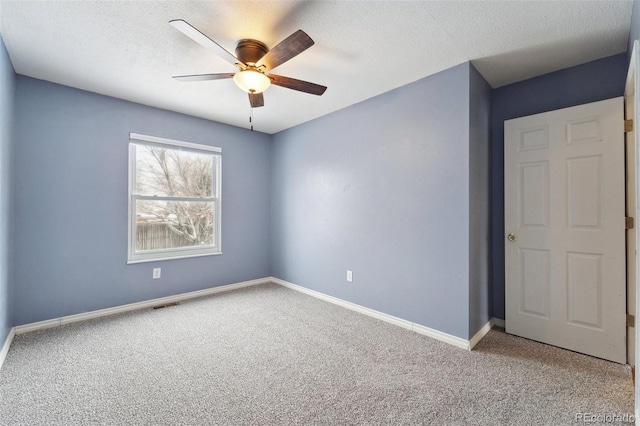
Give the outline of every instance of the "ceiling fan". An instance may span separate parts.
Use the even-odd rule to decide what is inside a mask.
[[[316,95],[322,95],[328,87],[304,81],[269,73],[273,69],[296,56],[313,45],[314,41],[302,30],[298,30],[269,50],[265,44],[257,40],[251,39],[243,39],[239,41],[235,50],[236,56],[232,54],[184,20],[179,19],[168,22],[174,27],[193,40],[216,54],[238,68],[238,73],[225,73],[173,76],[176,80],[187,82],[214,80],[232,78],[238,87],[248,93],[250,104],[252,108],[264,106],[263,92],[272,84],[299,91]]]

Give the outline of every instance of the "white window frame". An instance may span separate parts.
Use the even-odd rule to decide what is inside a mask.
[[[223,254],[222,253],[221,242],[221,204],[222,148],[134,133],[129,133],[128,210],[128,264]],[[195,201],[193,202],[210,201],[214,202],[214,246],[203,247],[198,246],[136,252],[136,239],[137,229],[135,208],[137,200]],[[191,197],[156,196],[145,196],[136,194],[136,145],[156,146],[176,150],[181,150],[211,155],[214,160],[213,178],[215,183],[212,187],[214,192],[211,198]]]

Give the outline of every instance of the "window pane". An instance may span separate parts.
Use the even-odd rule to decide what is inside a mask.
[[[135,188],[136,194],[154,196],[207,197],[213,197],[213,155],[144,145],[136,145],[136,184]]]
[[[141,251],[166,249],[186,247],[210,247],[214,245],[214,202],[159,201],[151,200],[136,200],[136,252]]]

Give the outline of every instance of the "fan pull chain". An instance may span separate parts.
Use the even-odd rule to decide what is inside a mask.
[[[252,132],[254,131],[253,126],[253,107],[250,107],[250,118],[249,116],[250,129]]]

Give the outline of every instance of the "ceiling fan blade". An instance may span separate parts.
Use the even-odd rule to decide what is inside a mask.
[[[206,48],[210,49],[220,57],[235,66],[238,63],[243,63],[221,46],[185,21],[181,19],[168,21],[171,25],[196,42]]]
[[[202,74],[196,75],[174,76],[173,78],[180,81],[184,82],[205,81],[216,80],[220,79],[233,78],[234,74],[232,73],[218,73],[216,74]]]
[[[296,56],[310,47],[315,43],[303,30],[298,30],[270,50],[257,62],[256,66],[264,65],[268,71],[269,70],[273,69]]]
[[[271,74],[267,75],[271,80],[272,84],[291,89],[303,92],[320,96],[326,91],[327,87],[312,83],[300,80],[282,76]]]
[[[255,108],[264,106],[264,100],[263,93],[249,93],[249,100],[252,108]]]

